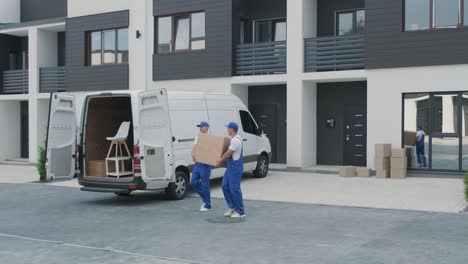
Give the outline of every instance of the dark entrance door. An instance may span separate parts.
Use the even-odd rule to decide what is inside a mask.
[[[365,105],[346,105],[345,108],[344,144],[344,155],[343,159],[345,165],[366,166],[367,152],[367,132],[366,123],[367,125],[366,109]]]
[[[27,101],[21,101],[20,104],[20,115],[21,119],[20,124],[20,152],[21,158],[29,158],[29,113],[28,109],[29,109]]]
[[[277,127],[278,129],[278,121],[277,117],[278,109],[278,105],[274,104],[255,104],[250,107],[254,118],[257,122],[259,126],[267,136],[271,142],[272,148],[272,162],[276,163],[280,162],[284,162],[281,153],[284,152],[279,149],[278,140]],[[279,157],[281,157],[281,161],[279,161]]]
[[[253,86],[249,87],[249,110],[259,126],[263,129],[270,141],[272,150],[272,163],[286,163],[286,93],[286,85],[273,85],[271,86]]]

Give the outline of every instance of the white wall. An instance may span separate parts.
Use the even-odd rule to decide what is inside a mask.
[[[429,92],[452,91],[468,91],[468,86],[467,77],[468,65],[454,65],[448,66],[421,67],[377,70],[367,70],[368,82],[368,122],[368,166],[373,167],[374,153],[374,145],[378,143],[391,143],[395,147],[401,147],[402,127],[402,94],[412,92]],[[411,120],[409,124],[414,124],[415,120]]]
[[[179,91],[204,92],[231,93],[231,84],[232,78],[211,78],[209,79],[190,79],[184,80],[166,81],[162,81],[152,82],[150,85],[149,90],[154,89],[158,89],[165,88],[168,90]]]
[[[0,0],[0,23],[19,23],[20,21],[20,0]]]
[[[130,6],[130,2],[137,1],[143,1],[141,0],[68,0],[68,17],[75,17],[96,14],[105,13],[124,10],[128,10]]]
[[[38,100],[37,109],[37,140],[38,140],[37,144],[37,148],[45,146],[45,142],[47,133],[48,117],[49,113],[49,99],[40,99]]]
[[[0,162],[6,159],[19,158],[20,156],[20,101],[3,101],[3,99],[0,103],[0,124],[2,124],[0,130]]]

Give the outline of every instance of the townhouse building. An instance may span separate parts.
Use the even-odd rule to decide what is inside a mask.
[[[79,103],[86,92],[116,90],[149,90],[159,88],[171,90],[233,93],[243,100],[272,142],[274,163],[284,163],[293,169],[319,165],[353,165],[373,167],[374,145],[378,143],[392,143],[396,148],[404,145],[404,131],[415,131],[419,124],[426,132],[426,154],[430,164],[428,170],[458,172],[468,169],[468,87],[468,0],[150,0],[2,0],[0,11],[0,119],[2,126],[0,140],[0,160],[22,157],[35,163],[38,147],[44,144],[50,92],[74,93]],[[414,161],[410,166],[418,170]]]

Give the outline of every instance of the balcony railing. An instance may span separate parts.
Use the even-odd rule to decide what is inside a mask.
[[[3,71],[3,84],[2,88],[1,93],[6,94],[24,94],[28,93],[29,81],[29,74],[28,70],[11,70],[7,71]]]
[[[364,35],[357,35],[338,36],[330,37],[326,37],[305,39],[305,72],[324,71],[333,71],[346,70],[361,69],[365,68],[365,44]]]
[[[40,71],[40,92],[43,93],[57,92],[61,92],[65,91],[65,67],[48,67],[46,68],[41,68]]]
[[[236,50],[236,75],[253,75],[276,74],[281,74],[286,73],[286,41],[279,41],[275,42],[245,44],[237,45]]]

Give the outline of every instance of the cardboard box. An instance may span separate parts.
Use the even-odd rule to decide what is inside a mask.
[[[106,173],[105,160],[91,160],[93,161],[89,161],[87,165],[87,176],[96,177],[106,177]]]
[[[407,169],[396,169],[392,168],[391,171],[391,178],[394,179],[403,179],[407,177]]]
[[[416,132],[410,131],[404,131],[404,145],[407,146],[415,146],[417,142],[417,139]]]
[[[230,138],[215,136],[207,134],[200,134],[198,138],[198,142],[195,146],[194,151],[195,158],[197,162],[203,163],[208,165],[215,166],[217,165],[216,162],[221,159],[222,155],[227,151],[230,140]]]
[[[378,157],[390,157],[391,155],[391,144],[376,144],[375,147],[375,156]]]
[[[392,157],[405,158],[407,157],[406,149],[392,149],[392,153],[391,155]]]
[[[343,177],[356,177],[357,175],[357,168],[352,166],[344,166],[340,168],[340,176]]]
[[[381,178],[385,179],[390,177],[390,170],[388,169],[386,170],[377,170],[376,172],[376,176],[377,178]]]
[[[402,158],[396,157],[392,157],[391,160],[391,169],[405,169],[405,171],[408,167],[408,161],[406,157]]]
[[[374,160],[374,168],[377,170],[389,170],[390,168],[390,158],[388,157],[375,157]]]
[[[357,177],[370,177],[371,175],[371,170],[368,168],[362,167],[358,167],[357,170]]]

